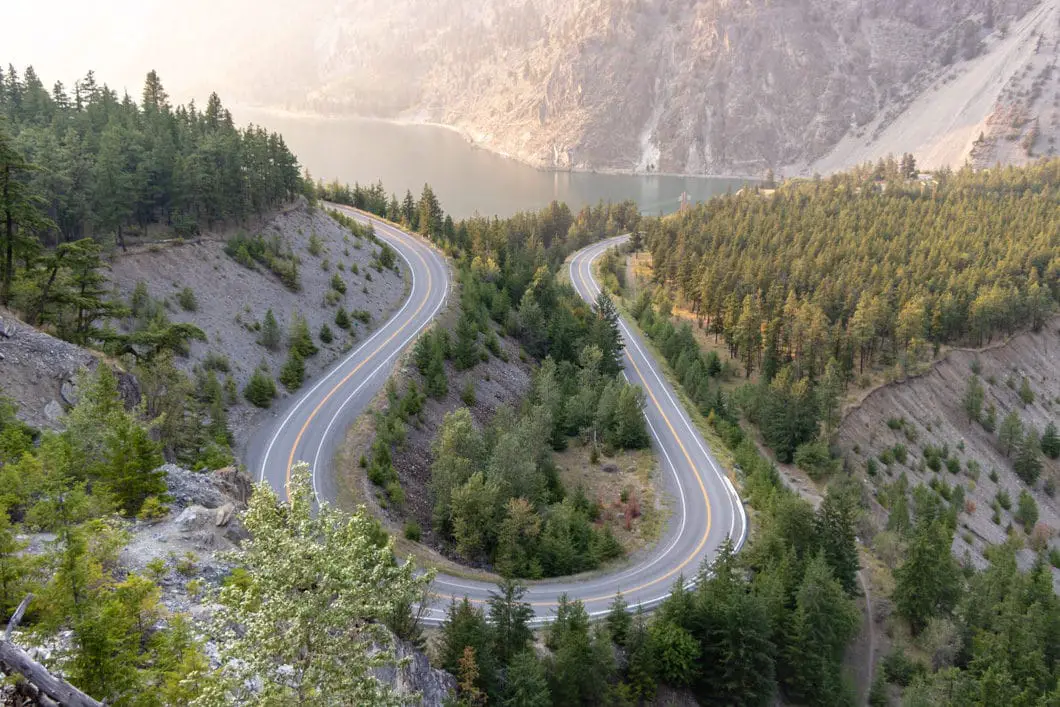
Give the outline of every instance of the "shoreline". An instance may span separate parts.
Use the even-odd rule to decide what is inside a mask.
[[[353,120],[382,123],[406,127],[425,127],[442,129],[458,135],[473,148],[480,149],[500,157],[534,169],[540,172],[557,174],[568,173],[634,177],[656,177],[690,179],[735,180],[755,182],[762,180],[760,175],[668,172],[643,172],[611,167],[589,167],[549,168],[489,146],[474,137],[466,128],[413,116],[382,117],[349,113],[327,113],[273,106],[245,104],[234,106],[234,114],[241,108],[288,119],[331,121]]]

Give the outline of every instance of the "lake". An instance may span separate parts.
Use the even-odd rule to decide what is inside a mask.
[[[576,172],[546,172],[473,146],[456,132],[438,126],[403,124],[368,119],[312,117],[238,107],[232,111],[240,125],[252,122],[281,133],[290,148],[315,178],[365,184],[381,180],[387,190],[402,196],[408,188],[417,197],[426,182],[432,186],[446,212],[458,219],[476,214],[507,216],[521,210],[537,210],[554,200],[566,202],[574,211],[589,202],[633,200],[648,214],[676,212],[684,191],[692,202],[739,189],[746,180],[654,175],[619,175]]]

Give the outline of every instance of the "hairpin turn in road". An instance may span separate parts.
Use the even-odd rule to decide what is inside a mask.
[[[645,414],[659,463],[660,481],[672,502],[668,525],[659,542],[617,568],[585,575],[530,582],[525,600],[531,602],[538,622],[547,621],[562,594],[583,601],[590,615],[603,615],[617,592],[622,592],[628,603],[650,609],[662,601],[680,576],[690,580],[728,537],[740,549],[747,535],[747,518],[737,492],[714,457],[638,333],[624,319],[619,321],[625,348],[625,376],[646,392]],[[343,209],[359,221],[373,224],[377,236],[392,246],[408,266],[412,281],[407,301],[377,331],[308,389],[279,409],[271,421],[258,428],[248,445],[244,460],[257,478],[282,491],[289,480],[290,467],[298,460],[312,465],[314,490],[319,500],[334,501],[337,492],[332,466],[343,435],[386,381],[396,359],[443,307],[449,292],[450,274],[444,255],[421,239],[358,211]],[[440,623],[451,598],[469,597],[474,602],[485,602],[495,587],[492,583],[439,574],[433,584],[434,602],[424,613],[425,622]],[[582,298],[592,303],[600,290],[592,271],[593,262],[609,249],[618,246],[629,236],[621,236],[593,244],[575,253],[568,265],[571,283]]]

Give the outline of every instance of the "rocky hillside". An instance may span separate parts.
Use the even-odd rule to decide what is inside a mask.
[[[726,174],[759,174],[768,167],[814,169],[818,160],[833,169],[853,160],[907,150],[925,154],[961,127],[957,146],[945,154],[947,162],[962,162],[981,128],[991,140],[986,122],[1031,125],[1053,98],[1041,85],[1056,54],[1056,0],[955,0],[943,4],[898,0],[807,0],[679,2],[675,0],[494,0],[472,5],[452,0],[346,0],[318,13],[315,87],[298,106],[325,111],[347,111],[432,120],[460,128],[477,144],[542,167]],[[900,127],[923,107],[940,117],[924,135]],[[1041,132],[1052,119],[1043,114]],[[960,112],[959,125],[948,119]]]
[[[1017,450],[1006,452],[1001,436],[1002,420],[1014,411],[1027,432],[1033,427],[1040,435],[1048,424],[1060,420],[1060,384],[1056,364],[1060,351],[1060,319],[1054,318],[1041,332],[1027,332],[984,350],[953,350],[921,376],[879,387],[846,414],[837,435],[838,443],[851,467],[879,492],[905,474],[911,488],[919,484],[929,485],[946,498],[960,485],[964,500],[953,549],[962,558],[966,552],[980,565],[985,565],[983,550],[988,545],[1004,542],[1009,531],[1024,539],[1023,561],[1032,562],[1035,545],[1060,549],[1060,501],[1057,497],[1060,463],[1038,454],[1043,466],[1036,482],[1029,484],[1019,478],[1014,467]],[[994,430],[970,421],[963,400],[971,378],[977,369],[983,388],[983,410],[994,409]],[[1022,491],[1030,492],[1038,509],[1038,527],[1021,527],[1016,518]],[[1019,394],[1024,378],[1034,399],[1026,403]],[[1060,568],[1054,568],[1054,584],[1060,592]],[[880,529],[887,513],[879,506]]]
[[[401,272],[374,266],[380,248],[364,238],[357,238],[319,209],[311,210],[303,206],[276,214],[258,228],[245,230],[244,235],[257,236],[287,254],[285,260],[294,262],[298,287],[294,289],[265,264],[251,261],[241,262],[226,251],[226,246],[238,233],[208,234],[194,242],[146,245],[116,256],[111,265],[110,280],[122,300],[131,304],[138,285],[144,286],[149,302],[140,307],[149,314],[152,308],[160,306],[171,321],[193,323],[206,333],[207,342],[192,342],[188,357],[177,357],[176,364],[188,372],[204,367],[216,371],[222,381],[230,377],[241,392],[257,366],[264,362],[274,376],[280,372],[287,355],[287,332],[295,315],[304,316],[319,352],[306,360],[306,374],[311,379],[364,338],[367,332],[381,324],[404,297],[405,285]],[[253,424],[256,410],[239,395],[228,417],[238,444]],[[271,309],[280,329],[282,343],[272,348],[263,345],[262,321]],[[350,327],[344,331],[334,321],[339,308],[348,313]],[[322,326],[327,325],[334,336],[330,342],[320,340]],[[127,328],[138,326],[136,315],[122,324]],[[27,407],[26,397],[12,395]],[[194,294],[194,301],[187,299],[186,288]]]
[[[209,634],[211,617],[216,609],[211,599],[233,568],[231,557],[237,557],[240,544],[248,535],[239,518],[252,493],[249,477],[234,468],[227,468],[208,473],[192,472],[173,465],[166,465],[166,480],[172,502],[166,515],[149,521],[134,521],[127,526],[129,541],[118,554],[118,574],[134,573],[155,577],[160,589],[159,601],[165,614],[184,614],[190,617],[195,634],[207,642],[206,650],[214,668],[217,664],[217,646]],[[410,644],[397,640],[396,651],[400,664],[376,668],[377,678],[394,688],[402,698],[426,706],[441,706],[455,687],[455,679],[443,671],[431,668],[427,656]],[[14,641],[27,649],[29,656],[56,672],[73,637],[68,630],[44,640],[39,636],[16,632]],[[53,534],[20,535],[16,539],[27,544],[26,553],[43,554],[55,539]],[[0,704],[25,704],[16,701],[13,692],[0,691]]]
[[[57,429],[67,408],[77,402],[77,375],[82,368],[93,372],[103,359],[101,355],[52,336],[23,323],[7,310],[0,309],[0,394],[18,402],[17,417],[33,427],[40,429]],[[141,397],[140,385],[135,377],[126,373],[116,363],[112,367],[118,375],[119,389],[127,406],[131,407],[139,402]]]

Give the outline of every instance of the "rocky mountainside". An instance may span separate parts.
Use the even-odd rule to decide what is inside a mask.
[[[318,77],[299,107],[436,121],[459,128],[480,145],[545,168],[760,175],[767,167],[806,171],[905,150],[927,154],[958,127],[965,128],[943,161],[959,163],[969,154],[979,131],[989,142],[988,116],[996,124],[1006,123],[1004,141],[1015,123],[1029,130],[1038,112],[1054,100],[1047,80],[1056,56],[1056,0],[954,0],[930,4],[908,0],[713,0],[691,3],[674,0],[490,0],[472,5],[454,0],[341,0],[329,9],[319,8],[315,54]],[[992,151],[980,145],[977,154],[1018,160],[1048,147],[1035,135],[1030,150]],[[923,136],[903,127],[903,116],[925,113],[940,117]],[[946,117],[961,114],[959,127]]]
[[[979,567],[986,566],[985,547],[1005,542],[1010,527],[1017,527],[1016,537],[1025,538],[1027,547],[1019,552],[1022,565],[1030,566],[1038,550],[1044,547],[1060,549],[1060,505],[1056,496],[1060,463],[1043,456],[1041,474],[1034,483],[1027,484],[1015,471],[1016,452],[1005,454],[998,431],[988,431],[980,424],[970,422],[962,403],[973,371],[978,370],[984,389],[984,407],[993,407],[998,426],[1005,416],[1015,411],[1026,430],[1034,429],[1039,434],[1058,417],[1056,411],[1060,401],[1060,379],[1056,375],[1057,346],[1060,341],[1060,318],[1054,318],[1039,332],[1026,332],[981,350],[955,349],[920,376],[879,387],[846,413],[837,434],[837,444],[857,474],[873,465],[877,471],[864,477],[869,485],[881,489],[906,474],[911,488],[921,483],[947,492],[961,485],[965,501],[953,547],[956,556],[969,556]],[[1034,498],[1039,513],[1036,527],[1019,529],[1016,519],[1017,499],[1025,489]],[[1034,395],[1030,403],[1022,400],[1017,389],[1024,378]],[[946,449],[946,464],[931,463],[932,450]],[[1054,587],[1060,592],[1060,568],[1053,568]],[[1009,498],[1012,507],[998,506],[997,498]],[[886,513],[879,509],[881,530]]]

